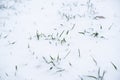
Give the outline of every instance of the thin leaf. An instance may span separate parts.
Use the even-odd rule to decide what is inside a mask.
[[[53,66],[56,66],[54,62],[53,61],[49,62],[52,63]]]
[[[6,38],[9,36],[7,35],[5,36],[3,37]]]
[[[61,60],[59,56],[59,53],[57,57],[57,63],[60,59]]]
[[[78,53],[79,57],[81,56],[80,53],[80,49],[78,49]]]
[[[62,36],[65,30],[63,30],[61,34],[58,36],[61,37]]]
[[[71,29],[72,31],[74,29],[75,25],[74,23],[73,26]]]
[[[99,33],[97,32],[96,32],[92,34],[92,36],[97,37],[98,37]]]
[[[57,71],[55,72],[61,72],[65,71],[65,69],[61,69]]]
[[[92,59],[97,66],[97,62],[91,55]]]
[[[116,70],[117,70],[117,66],[112,62],[111,63],[115,69]]]
[[[71,51],[70,51],[65,55],[64,59],[69,55]]]
[[[102,29],[102,26],[100,26],[100,29]]]
[[[30,48],[30,45],[28,43],[28,48]]]
[[[51,60],[53,60],[55,59],[51,56],[50,55]]]
[[[15,44],[17,42],[13,42],[10,44]]]
[[[105,17],[103,16],[96,16],[93,18],[97,20],[100,19],[105,19]]]
[[[42,57],[47,64],[49,64],[49,63],[46,59],[45,57]]]
[[[65,43],[66,41],[64,37],[61,41],[61,44]]]
[[[38,41],[40,36],[37,30],[36,35]]]
[[[79,32],[77,33],[85,35],[85,32]]]
[[[93,78],[97,80],[97,77],[90,75],[86,76],[92,78]]]
[[[70,34],[69,33],[69,30],[67,30],[66,35]]]
[[[101,77],[101,80],[103,80],[104,76],[106,72],[107,71],[104,71]]]
[[[51,66],[49,70],[52,70],[54,68],[52,67]]]
[[[72,66],[72,65],[69,61],[69,65]]]
[[[15,67],[16,72],[18,69],[17,64]]]
[[[109,30],[112,28],[113,24],[113,22],[108,29]]]
[[[6,73],[4,74],[8,77],[9,76],[8,73]]]
[[[98,70],[98,77],[100,77],[100,67]]]

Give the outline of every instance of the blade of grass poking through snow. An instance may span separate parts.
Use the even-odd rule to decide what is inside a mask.
[[[59,56],[59,53],[57,57],[57,63],[60,59],[61,60]]]
[[[49,62],[54,66],[56,66],[54,62],[53,61]]]
[[[100,67],[98,70],[98,78],[101,77],[100,74]]]
[[[8,73],[6,73],[4,74],[8,77],[9,76]]]
[[[100,25],[100,29],[102,29],[102,25]]]
[[[85,35],[85,32],[79,32],[77,33]]]
[[[15,65],[15,69],[17,72],[18,68],[17,65]]]
[[[86,77],[92,78],[97,80],[98,78],[95,76],[89,75]]]
[[[64,59],[69,55],[71,51],[70,51],[65,55]]]
[[[52,67],[51,66],[49,70],[52,70],[54,68]]]
[[[71,61],[70,63],[69,61],[69,66],[73,67],[72,66]]]
[[[65,71],[65,69],[61,69],[57,71],[55,72],[61,72]]]
[[[70,34],[69,33],[69,30],[67,30],[66,35]]]
[[[74,29],[75,25],[74,23],[71,29],[72,31]]]
[[[103,73],[101,77],[101,80],[103,80],[104,76],[106,72],[107,71],[103,71]]]
[[[47,61],[45,57],[42,57],[44,61],[48,64],[50,63]]]
[[[91,56],[93,61],[94,61],[95,65],[97,65],[97,61]]]
[[[78,49],[78,56],[81,57],[80,53],[80,49]]]
[[[112,62],[111,63],[113,66],[115,70],[117,70],[117,66]]]
[[[53,60],[55,59],[51,56],[50,55],[51,60]]]
[[[61,34],[58,36],[61,37],[62,36],[65,30],[63,30]]]
[[[64,37],[61,41],[61,45],[64,43],[66,43],[66,39]]]
[[[108,29],[109,30],[112,28],[113,24],[113,22]]]
[[[39,34],[37,30],[36,33],[37,40],[39,40],[40,35]]]

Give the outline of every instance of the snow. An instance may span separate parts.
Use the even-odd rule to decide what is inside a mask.
[[[120,20],[120,12],[119,8],[120,1],[118,0],[63,0],[57,1],[59,0],[1,0],[0,3],[0,80],[119,80],[120,78],[120,54],[119,56],[120,48],[119,44],[120,38],[120,28],[119,24]]]

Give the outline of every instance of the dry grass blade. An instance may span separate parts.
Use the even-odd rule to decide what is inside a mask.
[[[28,48],[30,48],[30,45],[28,43]]]
[[[112,28],[113,24],[113,22],[108,29],[109,30]]]
[[[100,29],[102,29],[102,26],[100,26]]]
[[[100,19],[105,19],[105,17],[103,16],[96,16],[93,18],[97,20]]]
[[[17,64],[15,67],[16,72],[18,69]]]
[[[40,36],[37,30],[36,35],[38,41]]]
[[[98,37],[99,33],[97,32],[96,32],[92,34],[92,36],[97,37]]]
[[[4,74],[8,77],[9,76],[8,73],[6,73]]]
[[[69,30],[67,30],[66,35],[70,34],[69,33]]]
[[[107,71],[104,71],[101,77],[101,80],[103,80],[104,76],[106,72]]]
[[[17,42],[13,42],[10,44],[15,44]]]
[[[116,70],[117,70],[117,66],[112,62],[111,63],[115,69]]]
[[[50,55],[51,60],[53,60],[55,59],[51,56]]]
[[[65,55],[64,59],[69,55],[71,51],[70,51]]]
[[[74,29],[75,25],[74,23],[73,26],[71,29],[72,31]]]
[[[98,70],[98,77],[100,77],[100,67]]]
[[[93,78],[97,80],[97,77],[96,76],[88,75],[87,77]]]
[[[53,61],[49,62],[52,63],[53,66],[56,66],[54,62]]]
[[[65,30],[63,30],[61,34],[58,36],[61,37],[62,36]]]
[[[85,35],[85,32],[79,32],[77,33]]]
[[[79,57],[81,56],[80,53],[80,49],[78,49],[78,53]]]
[[[97,65],[97,61],[91,56],[93,61],[94,61],[95,65]]]
[[[57,57],[57,62],[60,60],[62,59],[59,57],[59,53]]]
[[[61,72],[65,71],[65,69],[61,69],[57,71],[55,72]]]
[[[66,43],[66,39],[64,37],[61,41],[61,44]]]
[[[51,66],[49,70],[52,70],[54,68],[52,67]]]
[[[48,64],[50,63],[47,61],[45,57],[42,57],[44,61]]]
[[[69,65],[72,66],[72,65],[69,61]]]

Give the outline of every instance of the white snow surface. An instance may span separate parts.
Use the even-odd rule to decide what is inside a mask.
[[[120,38],[120,0],[1,0],[0,3],[0,80],[120,80],[120,42],[119,44]]]

